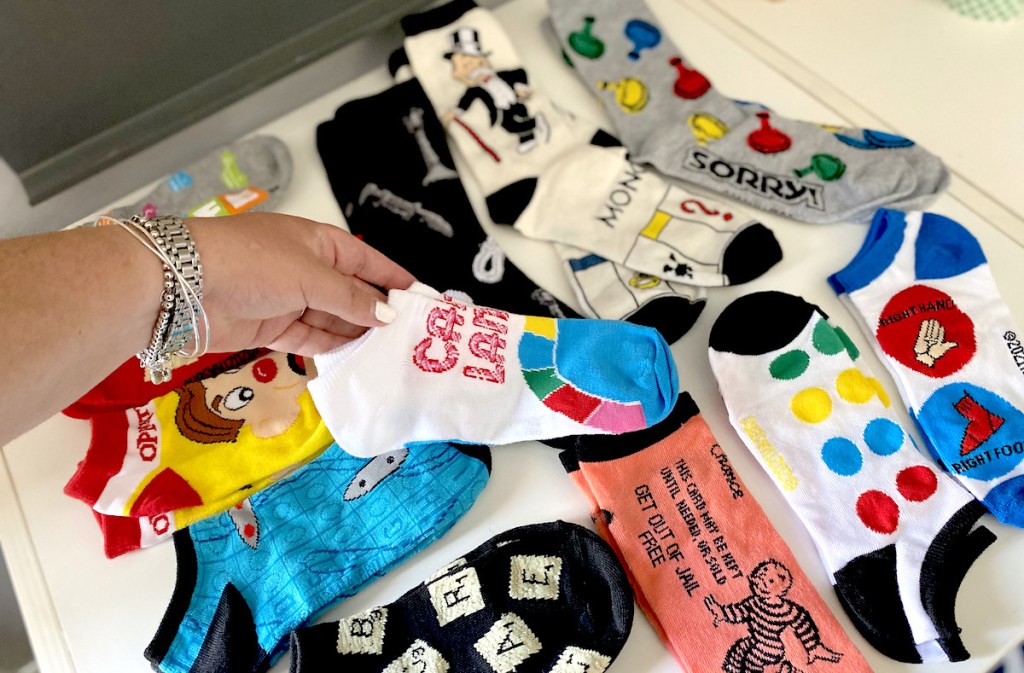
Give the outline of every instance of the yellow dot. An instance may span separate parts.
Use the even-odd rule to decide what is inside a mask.
[[[877,389],[870,378],[864,376],[862,372],[854,367],[843,371],[837,376],[836,387],[841,398],[849,402],[857,404],[864,404],[875,396]]]
[[[871,385],[874,389],[880,400],[887,409],[890,406],[891,402],[884,388],[879,380],[873,377],[869,377],[868,380]]]
[[[826,419],[831,414],[832,402],[827,392],[820,388],[808,388],[794,395],[791,401],[791,409],[797,418],[808,423],[818,423]]]

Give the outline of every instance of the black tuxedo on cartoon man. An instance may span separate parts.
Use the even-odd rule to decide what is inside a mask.
[[[511,71],[498,71],[489,76],[488,81],[469,87],[456,106],[465,113],[476,99],[482,101],[488,109],[492,126],[498,123],[508,132],[518,136],[521,144],[534,139],[537,122],[530,115],[525,105],[518,98],[515,92],[516,85],[527,86],[527,76],[525,70],[519,68]]]

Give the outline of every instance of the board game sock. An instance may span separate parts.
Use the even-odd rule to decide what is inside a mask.
[[[1021,336],[994,280],[981,247],[967,229],[951,219],[935,213],[903,212],[884,209],[877,211],[862,248],[846,267],[829,278],[830,285],[859,318],[859,323],[897,383],[932,455],[1003,523],[1024,527],[1024,353]]]
[[[683,670],[695,673],[737,673],[756,670],[865,671],[870,669],[803,572],[792,553],[732,467],[689,394],[683,392],[669,417],[652,428],[620,437],[582,437],[560,456],[569,474],[595,504],[597,522],[602,522],[631,578],[640,605]],[[792,627],[795,648],[783,646],[782,633]]]
[[[606,673],[631,631],[634,608],[627,581],[613,553],[596,534],[578,525],[559,521],[518,527],[502,533],[448,565],[389,605],[374,608],[342,620],[299,629],[292,635],[292,673],[319,673],[342,670],[352,673],[397,673],[404,671],[479,673]]]
[[[286,145],[277,137],[260,135],[240,140],[230,145],[218,149],[165,179],[149,194],[137,203],[114,208],[108,215],[117,218],[127,218],[136,215],[151,217],[159,215],[174,215],[182,217],[210,217],[232,215],[252,210],[257,211],[271,210],[279,201],[290,183],[293,169],[291,157]]]
[[[125,516],[154,516],[185,508],[206,505],[228,498],[242,499],[253,484],[316,455],[330,444],[331,438],[306,389],[309,362],[298,356],[273,352],[253,358],[256,352],[248,351],[218,362],[184,382],[179,388],[144,405],[124,411],[98,415],[92,418],[92,438],[86,455],[64,491],[90,504],[97,512]]]
[[[684,205],[691,196],[631,162],[619,141],[593,125],[567,115],[541,93],[531,89],[514,48],[493,15],[468,0],[455,0],[445,5],[401,20],[407,35],[403,53],[439,117],[446,122],[449,135],[483,192],[493,222],[513,225],[526,236],[573,245],[639,272],[693,285],[720,286],[756,278],[782,258],[772,232],[746,216],[704,220],[710,211]],[[544,127],[524,142],[521,127]],[[393,72],[403,61],[401,52],[391,58]]]
[[[388,303],[398,312],[396,320],[384,328],[372,328],[357,340],[315,358],[319,377],[309,382],[309,390],[333,437],[348,450],[368,457],[419,441],[458,441],[493,445],[582,434],[631,432],[648,426],[666,416],[677,394],[678,382],[674,360],[665,339],[654,329],[616,321],[557,319],[520,315],[462,303],[416,283],[409,291],[391,290]]]
[[[903,199],[917,190],[918,179],[911,165],[899,153],[880,148],[863,149],[846,143],[816,124],[791,120],[763,109],[752,114],[713,88],[709,80],[666,37],[644,2],[608,0],[549,0],[553,25],[578,76],[601,98],[633,160],[652,165],[664,173],[761,208],[811,223],[869,218],[874,208]]]
[[[289,631],[311,620],[334,603],[348,597],[443,535],[471,506],[488,481],[491,455],[486,447],[426,443],[369,460],[354,458],[333,443],[321,456],[291,476],[254,495],[229,512],[197,523],[174,536],[178,567],[177,582],[167,611],[145,654],[154,667],[166,673],[263,672],[286,650]]]
[[[854,360],[859,353],[846,333],[830,325],[818,308],[800,298],[779,292],[761,292],[738,298],[723,311],[710,332],[710,361],[732,423],[749,449],[770,474],[810,534],[843,606],[864,636],[886,655],[903,662],[968,659],[952,609],[962,575],[995,536],[983,527],[971,534],[971,529],[985,509],[953,479],[935,469],[898,424],[882,384]]]

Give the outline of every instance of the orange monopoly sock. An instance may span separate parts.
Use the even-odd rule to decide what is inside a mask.
[[[247,497],[265,480],[318,454],[333,441],[305,388],[312,374],[312,362],[294,355],[272,352],[260,355],[247,352],[217,363],[187,380],[179,388],[144,405],[93,417],[91,443],[86,456],[65,488],[65,493],[89,503],[98,513],[135,517],[152,517],[188,508],[201,508],[228,500],[226,507]]]
[[[563,462],[577,483],[584,483],[600,509],[616,549],[643,599],[639,602],[684,670],[695,673],[758,673],[768,671],[856,673],[871,670],[799,566],[794,556],[740,479],[704,421],[691,397],[684,392],[668,418],[650,429],[620,436],[579,437],[575,447],[563,453]]]

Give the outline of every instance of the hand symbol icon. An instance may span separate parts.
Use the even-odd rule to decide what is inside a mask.
[[[914,346],[915,358],[920,362],[930,368],[951,349],[957,347],[959,343],[945,341],[945,329],[936,319],[927,319],[921,323],[918,336]]]

